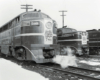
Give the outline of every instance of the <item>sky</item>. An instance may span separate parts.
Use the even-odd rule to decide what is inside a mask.
[[[62,26],[62,16],[59,16],[63,14],[62,13],[58,11],[66,10],[67,12],[63,13],[67,16],[64,17],[65,19],[64,25],[68,27],[73,28],[79,31],[84,31],[92,29],[100,29],[100,0],[0,0],[0,26],[1,26],[7,22],[12,19],[19,14],[23,12],[25,12],[25,10],[23,9],[21,9],[21,5],[26,4],[34,5],[31,7],[34,8],[28,11],[31,11],[35,9],[39,10],[40,8],[41,10],[41,12],[46,13],[48,15],[57,22],[58,26],[58,28],[61,28]]]

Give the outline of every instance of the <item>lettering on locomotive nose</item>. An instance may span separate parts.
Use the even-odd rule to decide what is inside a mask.
[[[52,34],[53,36],[52,32],[53,31],[47,30],[45,32],[46,41],[52,41]]]

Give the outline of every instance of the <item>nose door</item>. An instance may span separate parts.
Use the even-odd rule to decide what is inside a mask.
[[[47,44],[53,44],[53,21],[49,19],[47,19],[46,21],[45,19],[44,28],[44,43]]]

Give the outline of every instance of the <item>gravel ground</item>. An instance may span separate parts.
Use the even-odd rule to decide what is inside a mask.
[[[70,75],[68,74],[66,74],[66,75],[60,72],[55,72],[51,70],[47,70],[38,68],[34,66],[33,68],[31,67],[29,67],[30,70],[36,72],[40,74],[46,78],[49,78],[49,80],[72,80],[74,79],[70,79]],[[28,69],[27,67],[26,69]],[[24,68],[25,68],[25,67],[24,66]],[[72,76],[72,78],[73,78],[73,77]]]
[[[23,67],[24,69],[27,69],[35,72],[40,74],[46,78],[49,78],[49,80],[79,80],[79,79],[77,79],[77,77],[71,77],[71,79],[70,78],[71,75],[68,74],[64,74],[59,72],[55,72],[51,70],[48,71],[44,69],[40,69],[34,66],[33,67],[29,67],[29,68]],[[77,63],[79,67],[87,68],[88,69],[100,70],[100,66],[92,66],[84,63]],[[81,80],[81,79],[80,80]]]
[[[87,69],[99,70],[100,71],[100,65],[99,64],[100,64],[100,61],[95,59],[86,59],[86,60],[83,60],[83,59],[82,60],[79,59],[77,63],[78,64],[78,67],[87,68]],[[80,62],[83,61],[83,62]],[[84,62],[85,62],[85,63]],[[94,64],[94,65],[93,64]]]

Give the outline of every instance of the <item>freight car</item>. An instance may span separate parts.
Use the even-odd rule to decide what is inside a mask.
[[[91,30],[87,30],[88,34],[88,43],[89,51],[89,55],[100,55],[100,30],[93,29]]]
[[[63,48],[66,47],[70,47],[72,50],[74,55],[76,55],[80,56],[86,54],[88,54],[87,41],[87,32],[79,31],[75,30],[75,29],[63,27],[64,28],[59,28],[57,31],[57,35],[58,35],[57,39],[57,43],[60,44],[61,48],[61,51],[63,51]]]
[[[14,56],[16,59],[21,60],[35,61],[37,63],[42,63],[51,62],[53,57],[54,57],[55,54],[56,56],[56,51],[57,47],[56,42],[57,42],[56,37],[57,37],[56,33],[57,29],[56,26],[56,22],[53,20],[47,15],[41,12],[37,11],[28,11],[30,12],[25,12],[17,16],[13,19],[7,23],[5,25],[1,26],[0,31],[0,52],[6,55],[7,56]]]

